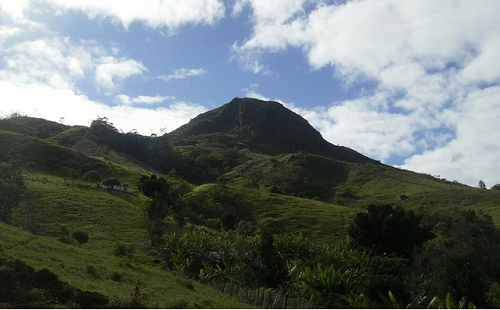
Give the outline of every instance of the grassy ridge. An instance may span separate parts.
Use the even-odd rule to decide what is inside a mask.
[[[297,197],[281,195],[263,192],[258,193],[253,190],[249,190],[239,189],[254,197],[252,200],[253,207],[252,211],[256,219],[260,222],[266,221],[270,223],[279,231],[284,233],[301,232],[315,242],[328,242],[335,243],[347,236],[347,231],[356,213],[364,210],[346,207]]]
[[[272,225],[272,227],[283,233],[295,233],[300,232],[309,237],[312,241],[321,242],[327,242],[336,243],[347,235],[347,230],[351,222],[357,212],[364,211],[360,208],[346,207],[318,201],[292,196],[270,193],[264,190],[254,189],[234,185],[224,189],[228,189],[240,198],[239,199],[249,212],[251,219],[258,223],[266,223]],[[212,192],[218,189],[223,190],[221,185],[213,184],[204,184],[194,189],[195,193],[200,194],[204,192]]]
[[[495,224],[500,226],[500,191],[475,188],[461,184],[438,179],[431,176],[380,165],[359,165],[351,164],[347,181],[342,187],[347,188],[361,198],[360,203],[372,200],[397,203],[407,208],[419,208],[429,212],[437,212],[446,213],[452,209],[474,210],[488,214],[492,216]],[[404,201],[400,198],[403,194],[407,197]]]
[[[71,168],[83,172],[94,170],[103,173],[112,168],[110,165],[81,153],[48,141],[12,132],[0,131],[0,156],[3,161],[14,160],[19,160],[25,165],[31,164],[35,170],[61,176],[66,176]]]

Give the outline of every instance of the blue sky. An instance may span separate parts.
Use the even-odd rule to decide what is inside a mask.
[[[476,186],[480,178],[489,187],[500,182],[500,132],[497,127],[500,119],[500,34],[500,1],[418,0],[355,0],[349,1],[301,0],[0,0],[0,117],[16,112],[75,125],[87,125],[98,116],[104,116],[125,132],[135,129],[144,135],[172,131],[198,114],[221,105],[236,97],[253,97],[278,101],[303,116],[330,142],[350,147],[366,155],[388,164],[434,175]]]

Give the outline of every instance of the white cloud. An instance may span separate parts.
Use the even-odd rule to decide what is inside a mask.
[[[225,7],[221,0],[123,0],[118,2],[115,0],[102,0],[98,1],[90,0],[75,0],[71,1],[63,0],[37,0],[35,1],[45,2],[57,9],[66,11],[71,10],[75,10],[83,12],[91,19],[100,18],[109,18],[113,22],[121,24],[124,28],[128,28],[133,22],[139,22],[151,28],[167,28],[172,34],[180,28],[188,24],[199,24],[212,25],[219,20],[224,17]]]
[[[23,11],[28,8],[29,0],[0,0],[0,17],[2,13],[5,14],[14,21],[17,22],[21,22],[24,20],[24,16]]]
[[[491,186],[500,182],[500,162],[498,158],[500,151],[500,133],[498,129],[498,120],[500,120],[500,85],[481,90],[479,89],[470,93],[466,99],[460,106],[460,119],[457,123],[456,137],[449,143],[439,148],[427,151],[422,154],[413,156],[406,160],[404,167],[413,170],[440,175],[451,180],[455,179],[474,186],[482,179],[487,185]]]
[[[121,103],[121,104],[129,106],[141,104],[149,105],[153,105],[162,103],[167,100],[171,100],[175,99],[175,97],[169,96],[145,96],[141,95],[136,97],[132,97],[122,94],[115,96],[115,102]]]
[[[233,44],[232,51],[243,67],[257,73],[262,68],[273,67],[261,61],[266,53],[281,53],[290,48],[301,49],[312,69],[331,67],[336,75],[344,80],[347,86],[353,88],[368,80],[375,85],[357,99],[335,102],[328,108],[296,109],[332,142],[346,145],[375,158],[389,160],[393,157],[411,158],[406,161],[406,166],[421,171],[432,169],[447,177],[465,181],[474,186],[478,182],[468,178],[476,170],[484,180],[499,175],[500,169],[493,157],[500,157],[500,151],[494,143],[475,137],[483,133],[475,129],[467,129],[468,135],[463,134],[465,128],[482,128],[489,131],[488,141],[500,141],[492,126],[494,119],[500,119],[496,111],[482,117],[476,117],[486,113],[483,107],[499,110],[493,103],[500,102],[500,93],[493,91],[500,82],[500,62],[497,56],[500,45],[500,19],[496,16],[500,9],[500,2],[493,0],[482,1],[480,5],[472,1],[450,0],[437,1],[429,0],[362,0],[333,4],[322,1],[283,1],[284,6],[274,5],[273,10],[267,9],[263,0],[240,0],[233,6],[233,14],[240,14],[245,7],[250,8],[253,33],[244,42]],[[487,93],[491,102],[480,96],[485,86],[494,86]],[[472,161],[473,154],[482,157],[481,161]],[[482,154],[485,150],[494,156]],[[464,158],[461,162],[455,158]]]
[[[206,70],[202,68],[194,69],[189,69],[183,68],[181,69],[176,69],[172,74],[166,75],[162,75],[158,76],[158,78],[167,82],[172,80],[181,79],[185,79],[189,77],[197,76],[201,76],[202,75],[207,74],[207,70]]]
[[[4,43],[4,42],[10,38],[20,35],[23,31],[21,28],[13,26],[1,25],[0,26],[0,49]]]
[[[35,84],[40,83],[50,85],[55,88],[66,88],[75,89],[75,85],[78,80],[85,78],[87,74],[91,71],[93,66],[92,55],[87,51],[85,46],[79,46],[72,44],[68,38],[42,38],[32,41],[27,41],[16,44],[14,46],[0,50],[4,57],[5,66],[0,72],[0,79],[9,81],[18,84]]]
[[[39,117],[54,121],[58,121],[63,116],[66,124],[88,126],[93,119],[105,116],[113,122],[115,127],[126,132],[136,129],[143,135],[154,133],[161,134],[160,129],[165,128],[167,132],[171,131],[186,123],[192,118],[207,110],[201,105],[183,102],[177,102],[165,107],[159,107],[154,109],[133,107],[127,105],[109,106],[102,103],[90,100],[87,96],[78,94],[69,89],[54,88],[48,85],[14,85],[6,81],[0,81],[0,92],[2,96],[2,104],[0,108],[0,116],[5,116],[13,112],[19,112],[31,116]]]
[[[232,58],[237,60],[245,69],[257,73],[269,74],[272,71],[267,66],[261,63],[260,58],[264,52],[277,52],[285,50],[288,45],[295,46],[304,41],[306,35],[304,31],[305,23],[303,5],[310,1],[304,0],[237,0],[233,7],[233,14],[237,15],[247,6],[252,8],[253,13],[251,18],[254,24],[251,37],[246,40],[243,44],[234,43],[231,48]]]
[[[4,68],[0,69],[0,79],[9,81],[18,85],[27,84],[46,84],[54,88],[67,89],[78,91],[77,83],[85,79],[94,80],[97,87],[108,92],[114,91],[119,83],[132,76],[143,74],[147,69],[140,63],[134,60],[109,56],[105,48],[92,42],[72,42],[70,38],[52,37],[17,43],[10,47],[0,48],[5,64]]]
[[[100,59],[95,71],[95,76],[96,82],[98,86],[103,88],[108,91],[113,91],[116,87],[116,83],[124,80],[134,75],[140,75],[147,71],[147,68],[139,62],[131,59],[118,59],[114,57],[107,56]]]
[[[0,106],[0,116],[6,116],[13,112],[18,112],[28,115],[57,121],[63,116],[66,123],[72,125],[87,125],[99,116],[106,116],[114,123],[116,127],[125,131],[136,129],[142,134],[161,133],[160,129],[165,128],[167,132],[175,129],[207,109],[200,105],[184,102],[175,102],[159,107],[134,107],[138,104],[147,105],[161,104],[166,100],[174,100],[174,97],[162,96],[145,96],[129,97],[125,95],[115,97],[119,105],[111,106],[89,99],[80,88],[80,82],[86,82],[108,92],[118,89],[118,84],[131,76],[143,74],[147,69],[138,61],[120,56],[121,52],[115,48],[109,49],[92,41],[73,41],[68,37],[64,38],[55,36],[32,39],[29,36],[5,45],[0,45],[0,54],[2,58],[2,66],[0,70],[0,94],[2,94],[2,102]]]

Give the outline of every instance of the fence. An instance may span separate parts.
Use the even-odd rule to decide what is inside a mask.
[[[311,308],[312,304],[303,299],[289,298],[287,292],[283,289],[259,288],[252,289],[241,286],[233,280],[227,281],[223,279],[217,279],[212,281],[212,285],[222,292],[238,298],[241,300],[258,308],[268,309],[305,308]]]
[[[113,189],[108,188],[108,187],[103,185],[99,186],[96,184],[83,183],[76,180],[72,180],[64,179],[57,178],[53,179],[49,177],[43,177],[35,175],[29,174],[24,174],[23,179],[35,182],[50,183],[59,186],[63,185],[86,189],[94,189],[111,190],[119,192],[128,194],[134,196],[138,196],[138,192],[134,191],[130,191],[127,187],[125,191],[123,187],[116,187]]]

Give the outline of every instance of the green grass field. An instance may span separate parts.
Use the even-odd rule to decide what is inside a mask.
[[[41,175],[36,178],[26,179],[25,183],[30,195],[24,200],[15,217],[15,221],[22,225],[29,225],[29,216],[36,217],[38,224],[35,235],[16,227],[0,223],[0,256],[9,259],[19,259],[37,269],[46,268],[58,275],[62,281],[80,289],[99,292],[109,297],[115,302],[126,301],[137,283],[147,298],[147,304],[151,307],[160,307],[249,308],[249,306],[211,287],[203,285],[162,269],[160,261],[148,253],[145,245],[148,239],[144,225],[143,214],[138,198],[132,195],[104,190],[64,185],[63,180],[55,177],[47,178],[46,182]],[[90,241],[81,245],[63,243],[57,240],[60,234],[61,223],[67,226],[70,232],[80,230],[88,232]],[[118,257],[113,254],[119,243],[133,245],[134,250],[131,257]]]
[[[356,213],[364,211],[364,209],[353,207],[346,207],[328,203],[292,196],[270,193],[264,190],[246,188],[234,185],[228,188],[234,193],[242,197],[243,205],[249,206],[250,216],[255,222],[271,224],[273,228],[282,233],[302,233],[313,241],[318,242],[323,242],[336,243],[347,236],[347,231]],[[221,186],[216,184],[204,184],[194,189],[194,192],[199,192],[208,191]]]

